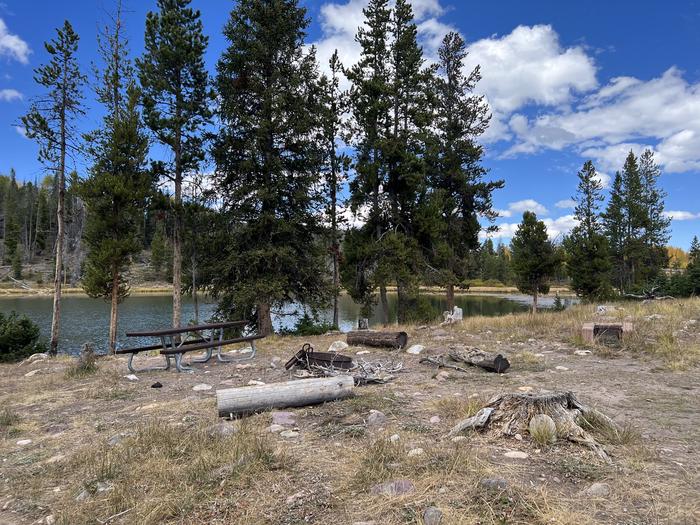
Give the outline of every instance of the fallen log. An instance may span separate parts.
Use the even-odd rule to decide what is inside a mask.
[[[279,408],[311,405],[348,397],[353,394],[354,380],[349,374],[335,377],[308,379],[258,386],[248,386],[218,390],[216,392],[218,415],[222,417],[230,417],[252,413],[272,408]]]
[[[469,347],[465,349],[452,348],[447,351],[449,356],[453,361],[463,362],[472,366],[476,366],[491,372],[502,373],[506,371],[510,366],[508,359],[501,354],[487,353],[475,347]]]
[[[347,344],[353,346],[361,346],[382,347],[398,349],[405,348],[408,342],[408,337],[407,333],[402,331],[398,332],[388,332],[363,330],[361,331],[352,331],[347,333]]]

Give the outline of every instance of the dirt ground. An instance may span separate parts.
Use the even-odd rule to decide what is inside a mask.
[[[549,524],[700,524],[700,366],[700,299],[675,303],[626,306],[610,315],[635,322],[636,333],[619,348],[584,345],[577,333],[582,321],[597,319],[593,307],[579,306],[567,312],[493,319],[475,318],[447,327],[408,327],[409,345],[425,345],[422,355],[355,347],[342,352],[367,361],[402,360],[404,368],[387,384],[358,386],[354,398],[290,410],[295,421],[271,428],[273,410],[228,423],[216,417],[215,391],[259,381],[269,384],[294,378],[284,367],[284,362],[307,340],[319,351],[345,336],[273,337],[260,341],[257,357],[242,364],[197,364],[195,373],[147,372],[129,381],[125,358],[101,357],[95,374],[74,374],[73,359],[67,357],[0,366],[0,524],[51,523],[163,523],[368,524],[421,523],[464,524],[496,523]],[[622,430],[614,436],[597,435],[613,459],[608,464],[583,447],[562,441],[541,447],[525,434],[521,440],[471,432],[455,440],[445,435],[456,422],[475,413],[492,396],[503,392],[575,391],[578,399],[612,417]],[[450,345],[467,345],[506,354],[513,365],[505,374],[490,374],[478,368],[438,375],[436,367],[418,363],[422,356],[442,353]],[[513,450],[527,453],[525,459],[503,455]],[[210,385],[210,390],[192,390],[197,385]],[[369,416],[374,409],[386,416]],[[591,354],[574,354],[584,348]]]

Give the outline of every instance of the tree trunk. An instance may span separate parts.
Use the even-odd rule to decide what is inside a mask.
[[[192,274],[192,295],[194,308],[195,324],[199,324],[199,305],[197,289],[196,276],[196,258],[194,253],[191,258]]]
[[[119,273],[116,267],[113,270],[111,305],[110,319],[109,336],[109,353],[114,354],[116,350],[117,329],[118,321],[119,288]]]
[[[364,330],[352,331],[347,333],[347,344],[353,346],[365,346],[395,348],[406,348],[408,341],[408,337],[407,333],[402,331],[398,332],[388,332]]]
[[[256,386],[248,386],[218,390],[216,391],[218,415],[224,417],[247,414],[275,408],[306,406],[353,396],[354,380],[349,374],[336,377],[297,380],[273,384]]]
[[[176,161],[174,215],[173,238],[173,279],[172,283],[173,289],[173,327],[177,328],[181,326],[181,289],[182,278],[181,274],[182,266],[181,236],[182,232],[181,216],[182,188],[182,175],[180,171],[180,154],[178,149],[176,156]]]
[[[334,288],[333,307],[333,326],[336,330],[339,326],[339,292],[340,286],[339,282],[338,253],[338,248],[337,243],[334,247],[333,260],[333,284]]]
[[[257,315],[258,319],[258,334],[267,336],[272,334],[273,332],[270,307],[269,303],[259,303]]]
[[[537,313],[538,301],[538,290],[536,287],[533,294],[533,297],[532,314],[536,314]]]
[[[447,285],[446,294],[447,310],[452,313],[454,311],[455,301],[454,288],[454,284],[451,283]]]
[[[501,354],[488,353],[474,347],[463,349],[453,348],[448,351],[448,355],[452,360],[465,363],[470,365],[479,367],[490,372],[503,373],[511,366],[508,359]]]
[[[389,325],[389,308],[387,294],[386,286],[382,284],[380,287],[380,295],[381,313],[382,323],[385,327]]]

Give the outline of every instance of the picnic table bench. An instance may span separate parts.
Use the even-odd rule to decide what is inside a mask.
[[[179,328],[171,328],[160,330],[132,332],[127,332],[126,337],[152,337],[160,339],[160,343],[138,347],[126,348],[116,350],[116,354],[129,354],[127,366],[132,373],[156,370],[169,370],[173,359],[178,372],[188,372],[193,371],[192,367],[182,362],[183,356],[186,352],[206,350],[201,357],[192,359],[191,363],[205,363],[211,359],[215,348],[217,361],[224,363],[243,361],[252,359],[256,352],[255,341],[265,336],[259,335],[250,335],[227,339],[223,337],[225,329],[246,326],[247,320],[206,324],[190,325]],[[165,361],[164,366],[159,366],[137,369],[133,365],[133,359],[140,352],[159,350]],[[246,356],[239,358],[229,358],[222,356],[221,351],[223,346],[242,342],[251,342],[251,352]]]

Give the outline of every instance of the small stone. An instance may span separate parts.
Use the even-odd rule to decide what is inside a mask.
[[[507,479],[500,478],[485,478],[480,481],[480,486],[488,490],[497,490],[501,491],[507,489],[508,485]]]
[[[45,525],[55,525],[56,521],[55,517],[53,515],[49,515],[45,517],[44,520]]]
[[[83,489],[74,500],[81,502],[86,500],[89,499],[90,495],[89,491],[85,489]]]
[[[244,364],[238,363],[235,368],[239,370],[242,370],[247,369],[252,367],[253,366],[249,363],[242,363]]]
[[[285,427],[281,425],[277,424],[272,424],[267,428],[268,432],[273,433],[279,432],[283,430],[284,430]]]
[[[442,518],[442,512],[436,507],[428,507],[423,514],[423,525],[440,525]]]
[[[234,423],[228,422],[221,422],[210,426],[207,429],[207,434],[211,437],[227,437],[236,434],[239,430],[238,426]]]
[[[349,347],[349,346],[346,342],[337,340],[339,341],[335,341],[329,345],[328,352],[339,352]]]
[[[364,355],[369,354],[372,352],[365,350],[360,351],[356,352],[356,355]]]
[[[593,353],[589,350],[578,350],[574,351],[574,354],[580,356],[585,356],[590,355]]]
[[[445,371],[441,371],[436,374],[435,379],[440,382],[445,381],[450,378],[450,374]]]
[[[526,453],[521,451],[509,451],[505,453],[504,452],[504,456],[511,459],[525,459],[529,457],[530,456]]]
[[[377,495],[396,496],[409,493],[415,490],[415,486],[412,481],[405,479],[400,479],[377,484],[370,489],[370,494]]]
[[[385,423],[387,418],[386,418],[385,414],[380,411],[376,410],[371,410],[367,418],[366,422],[368,426],[379,426]]]
[[[24,446],[28,445],[32,443],[32,440],[30,439],[24,439],[16,442],[17,445],[20,446]]]
[[[432,424],[439,424],[441,421],[441,419],[438,415],[431,417],[429,421]]]
[[[128,380],[134,382],[134,381],[138,381],[140,379],[134,374],[129,374],[124,376],[124,378]]]
[[[394,434],[390,436],[389,441],[393,443],[395,443],[399,441],[400,440],[400,436],[398,434]]]
[[[247,384],[247,385],[252,386],[261,386],[266,384],[265,382],[258,380],[250,380]]]
[[[109,492],[109,491],[113,490],[113,486],[109,483],[103,482],[99,481],[101,482],[97,482],[96,487],[96,492]]]
[[[107,442],[108,446],[114,446],[116,445],[123,440],[123,439],[132,435],[130,432],[122,432],[112,436]]]
[[[562,366],[556,366],[555,369],[561,371],[568,371],[569,369],[569,368]]]
[[[408,457],[416,457],[424,454],[424,449],[420,448],[414,448],[407,453]]]
[[[468,440],[466,436],[456,436],[452,438],[452,442],[457,443]]]
[[[518,433],[517,432],[514,436],[515,439],[519,441],[522,441],[523,439],[522,435]]]
[[[208,384],[203,383],[193,386],[192,389],[194,391],[207,391],[212,389],[212,386]]]
[[[292,426],[296,424],[296,414],[292,412],[282,411],[276,411],[271,413],[272,419],[273,424],[281,425],[285,425]]]
[[[294,438],[298,437],[299,433],[298,431],[290,430],[285,430],[280,433],[280,436],[286,438]]]
[[[376,525],[376,522],[374,521],[363,521],[361,522],[353,522],[353,524],[351,525]]]
[[[163,387],[162,383],[158,382],[156,382],[151,385],[151,388],[161,388]]]
[[[605,497],[609,495],[611,491],[610,486],[606,483],[596,482],[583,491],[584,495],[591,497]]]
[[[406,353],[417,355],[421,353],[425,348],[423,345],[416,344],[409,347],[406,351]]]

